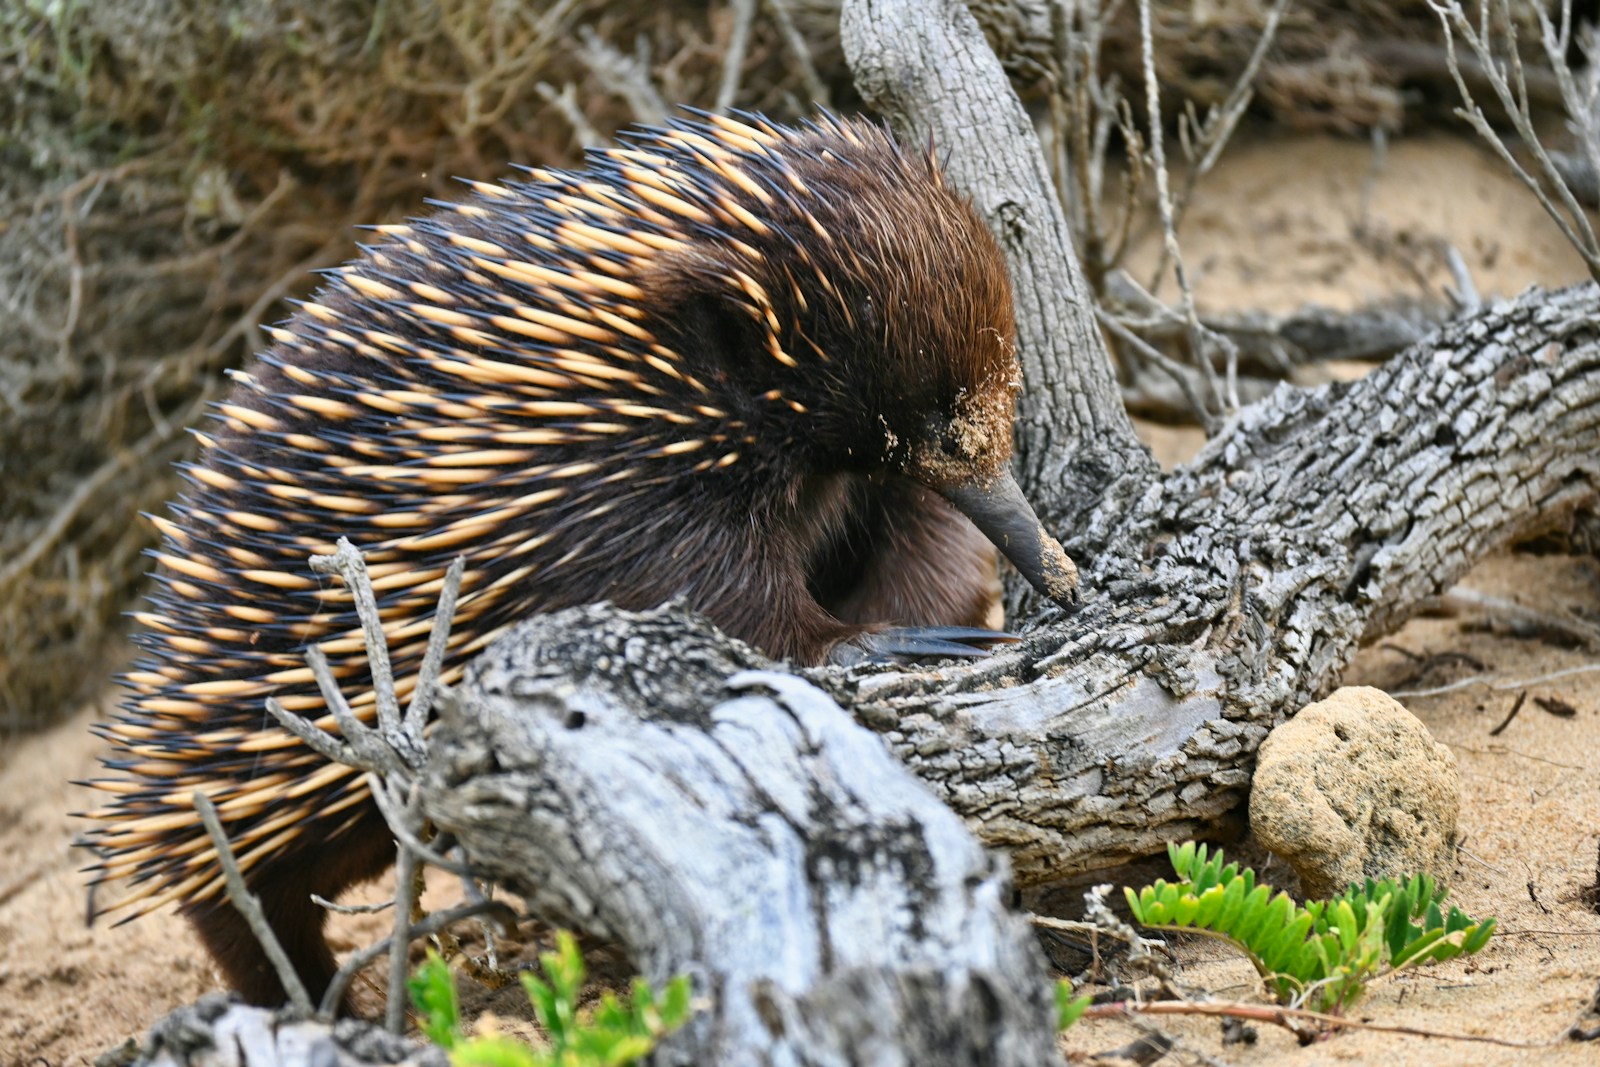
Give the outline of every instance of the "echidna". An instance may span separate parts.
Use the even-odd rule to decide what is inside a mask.
[[[525,181],[470,183],[471,196],[424,219],[390,227],[296,312],[217,409],[185,494],[158,523],[164,543],[123,714],[99,730],[116,748],[97,787],[116,796],[95,817],[100,876],[139,883],[134,914],[178,901],[233,985],[251,1003],[280,1003],[284,993],[263,952],[223,895],[218,865],[189,797],[198,788],[218,807],[252,887],[313,996],[335,971],[314,893],[329,899],[390,863],[393,842],[357,773],[318,757],[262,713],[265,697],[332,728],[302,652],[320,645],[359,713],[373,714],[370,678],[350,591],[312,574],[306,559],[347,535],[368,558],[403,699],[414,683],[446,566],[464,556],[466,569],[443,681],[521,617],[602,599],[635,610],[678,598],[772,656],[813,664],[887,626],[981,626],[988,606],[994,558],[979,529],[1050,599],[1075,601],[1076,571],[1024,501],[1008,471],[1017,376],[1010,290],[1000,251],[969,204],[945,185],[933,155],[903,151],[880,127],[835,119],[785,129],[756,116],[704,116],[630,134],[624,147],[590,152],[583,171],[529,170]]]

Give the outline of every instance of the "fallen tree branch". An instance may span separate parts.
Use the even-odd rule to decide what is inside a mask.
[[[975,665],[913,673],[864,669],[810,674],[991,846],[1008,854],[1020,882],[1037,883],[1138,858],[1174,838],[1219,834],[1236,821],[1259,740],[1299,706],[1328,692],[1359,644],[1389,631],[1492,548],[1561,519],[1600,489],[1600,294],[1593,288],[1531,294],[1459,321],[1357,384],[1278,392],[1237,414],[1192,465],[1162,480],[1128,428],[1030,129],[961,4],[858,0],[846,7],[845,41],[868,95],[911,137],[933,135],[1000,234],[1018,287],[1020,344],[1030,386],[1018,435],[1035,501],[1087,565],[1088,605],[1070,620],[1049,609],[1012,619],[1037,626],[1020,645]],[[1028,1006],[1044,987],[997,909],[1004,877],[976,862],[958,833],[936,846],[937,805],[910,818],[894,766],[877,761],[817,695],[766,675],[775,697],[730,699],[723,680],[754,663],[692,627],[588,609],[528,625],[535,642],[499,648],[458,692],[438,741],[459,748],[425,790],[429,815],[456,835],[472,862],[501,875],[559,918],[620,940],[652,982],[688,967],[717,1006],[668,1048],[682,1062],[836,1062],[870,1047],[915,1062],[1007,1062],[998,1047],[1040,1049],[1048,1030]],[[860,805],[838,831],[839,803],[800,802],[819,794]]]
[[[1171,839],[1219,835],[1238,817],[1259,740],[1298,707],[1327,693],[1360,643],[1385,633],[1489,550],[1594,497],[1600,478],[1600,291],[1588,287],[1527,296],[1459,323],[1355,384],[1280,393],[1246,410],[1186,468],[1150,484],[1136,506],[1095,523],[1121,535],[1085,559],[1090,602],[1068,619],[1048,610],[1019,645],[976,664],[917,672],[863,669],[809,673],[991,846],[1006,852],[1022,883],[1044,882],[1143,856]],[[740,674],[762,661],[667,610],[639,617],[597,606],[530,622],[472,667],[442,716],[423,796],[428,817],[455,835],[472,864],[504,880],[553,918],[620,940],[651,982],[688,969],[716,1006],[672,1045],[679,1062],[845,1062],[867,1050],[906,1049],[909,1062],[1029,1062],[1048,1035],[1035,999],[1045,990],[1038,964],[1006,912],[1006,876],[824,696],[785,674]],[[774,694],[732,699],[730,677]]]
[[[1447,586],[1486,552],[1550,523],[1595,495],[1600,475],[1600,291],[1588,286],[1556,293],[1534,292],[1450,328],[1356,384],[1282,392],[1247,410],[1188,467],[1150,485],[1138,507],[1094,524],[1120,530],[1120,541],[1083,554],[1090,603],[1068,620],[1046,611],[1022,643],[974,665],[907,673],[868,669],[811,673],[994,846],[1007,848],[1023,883],[1047,880],[1145,855],[1173,838],[1219,832],[1243,797],[1255,745],[1276,722],[1329,691],[1360,644],[1397,628],[1417,603]],[[671,685],[671,652],[661,659]]]
[[[1026,923],[1012,911],[1006,862],[979,847],[963,825],[821,691],[791,675],[745,670],[762,662],[756,654],[668,608],[636,616],[593,607],[526,622],[477,661],[442,713],[423,794],[429,819],[456,837],[476,867],[520,893],[544,916],[619,940],[652,983],[687,972],[709,1005],[657,1052],[657,1062],[680,1064],[1041,1064],[1055,1060],[1049,986]]]

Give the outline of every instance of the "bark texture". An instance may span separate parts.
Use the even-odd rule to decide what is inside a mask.
[[[433,743],[425,800],[431,818],[458,837],[472,862],[527,896],[539,912],[620,941],[652,980],[690,972],[709,1007],[663,1054],[672,1063],[872,1064],[1044,1063],[1051,1057],[1045,980],[1026,933],[1005,910],[1011,896],[1004,862],[986,857],[950,812],[1011,861],[1022,883],[1049,881],[1148,854],[1174,838],[1214,835],[1238,817],[1258,744],[1275,724],[1329,690],[1358,644],[1398,625],[1413,606],[1509,537],[1560,524],[1600,486],[1600,294],[1591,287],[1528,296],[1451,328],[1359,383],[1303,392],[1287,388],[1241,414],[1190,467],[1150,483],[1133,508],[1096,518],[1119,535],[1085,569],[1090,603],[1070,619],[1048,611],[1019,646],[974,665],[923,671],[812,672],[812,686],[670,608],[642,616],[589,607],[526,623],[491,649],[458,688]]]
[[[129,1067],[361,1067],[370,1063],[397,1067],[449,1067],[449,1056],[437,1046],[418,1046],[367,1022],[347,1018],[336,1023],[295,1018],[287,1008],[277,1012],[235,1003],[225,995],[211,994],[192,1004],[179,1007],[154,1025],[130,1060],[122,1049],[107,1053],[96,1062],[128,1063]]]
[[[1079,616],[1042,627],[1020,649],[936,681],[914,675],[859,677],[840,689],[862,720],[880,727],[897,752],[991,843],[1007,846],[1022,881],[1040,880],[1149,853],[1176,836],[1214,831],[1244,795],[1255,747],[1273,725],[1330,690],[1359,644],[1396,628],[1420,599],[1447,587],[1480,556],[1516,536],[1559,524],[1600,486],[1600,352],[1594,320],[1600,297],[1588,288],[1534,294],[1446,331],[1359,383],[1304,392],[1287,388],[1243,412],[1190,466],[1152,484],[1137,507],[1108,521],[1121,535],[1084,568],[1090,603]]]
[[[462,840],[474,864],[523,895],[539,913],[621,941],[650,979],[688,972],[708,1004],[661,1055],[662,1062],[689,1064],[1041,1064],[1053,1059],[1049,987],[1026,924],[1012,912],[1007,862],[980,847],[962,823],[823,692],[793,675],[749,669],[766,665],[750,649],[708,631],[672,608],[630,616],[597,607],[526,622],[476,663],[445,712],[431,747],[427,808],[430,819]]]
[[[1082,561],[1088,604],[1071,618],[1046,608],[1019,645],[974,664],[923,671],[812,671],[810,677],[874,732],[991,846],[1007,850],[1019,881],[1029,885],[1156,852],[1168,839],[1219,831],[1244,798],[1255,748],[1271,727],[1332,688],[1359,644],[1395,629],[1418,602],[1443,590],[1484,554],[1514,538],[1562,526],[1600,487],[1600,292],[1586,286],[1554,293],[1534,292],[1450,328],[1360,382],[1305,391],[1286,388],[1241,413],[1188,467],[1150,482],[1133,508],[1097,512],[1095,525],[1117,531],[1115,541]],[[658,628],[660,687],[672,687],[700,634]]]

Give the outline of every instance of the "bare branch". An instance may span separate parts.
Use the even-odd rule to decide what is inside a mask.
[[[602,144],[605,140],[589,121],[577,103],[575,85],[569,82],[559,92],[548,83],[540,82],[534,86],[535,91],[548,103],[557,109],[572,128],[577,141],[584,146]]]
[[[1507,0],[1483,0],[1478,27],[1473,25],[1457,0],[1428,0],[1446,32],[1448,66],[1464,105],[1456,110],[1536,197],[1566,238],[1582,256],[1592,278],[1600,282],[1600,241],[1562,172],[1543,145],[1534,121]],[[1473,52],[1490,86],[1522,144],[1533,157],[1539,173],[1533,174],[1519,163],[1485,115],[1468,86],[1455,48],[1458,39]],[[1573,121],[1582,124],[1589,109],[1569,76],[1560,82],[1564,106]],[[1556,34],[1541,9],[1542,40],[1552,67],[1559,73],[1565,68],[1565,56],[1556,50],[1565,34]],[[1506,28],[1512,74],[1509,81],[1503,66],[1495,60],[1493,28],[1496,14]]]
[[[1155,175],[1157,206],[1162,226],[1164,254],[1149,287],[1154,290],[1166,265],[1170,261],[1181,293],[1180,314],[1186,326],[1190,358],[1198,368],[1205,388],[1204,404],[1195,411],[1209,436],[1217,431],[1228,414],[1238,409],[1237,382],[1237,351],[1232,345],[1206,330],[1200,322],[1177,235],[1177,212],[1170,192],[1152,27],[1153,17],[1150,0],[1138,0],[1152,169]],[[1212,113],[1217,122],[1207,122],[1207,132],[1215,141],[1206,151],[1206,158],[1214,159],[1249,100],[1247,84],[1242,77],[1223,109]],[[1251,77],[1277,24],[1283,1],[1273,11],[1247,75]],[[1227,372],[1226,385],[1218,381],[1209,352],[1214,345],[1225,353]]]
[[[808,43],[800,32],[789,9],[789,0],[765,0],[766,6],[773,18],[785,43],[794,59],[806,91],[815,105],[824,108],[832,106],[828,88],[816,70]]]
[[[297,1011],[308,1017],[314,1013],[308,993],[266,918],[259,900],[247,887],[216,809],[210,799],[201,790],[191,792],[192,801],[209,836],[225,878],[229,900],[242,916],[270,959],[283,987]]]
[[[648,124],[658,124],[665,121],[671,111],[651,79],[646,55],[627,56],[586,26],[578,30],[579,42],[578,55],[598,80],[629,103],[637,122]],[[640,50],[645,47],[641,39]]]
[[[750,31],[755,16],[757,0],[729,0],[734,16],[732,33],[724,55],[722,77],[714,107],[715,112],[725,113],[730,110],[737,96],[748,47]]]
[[[472,902],[433,913],[410,927],[409,935],[412,940],[437,934],[455,923],[469,918],[484,917],[500,926],[502,933],[507,934],[514,931],[519,920],[515,912],[503,902],[490,900]],[[353,952],[335,974],[324,997],[321,1009],[322,1014],[330,1015],[342,1000],[356,974],[388,951],[395,942],[389,937]]]

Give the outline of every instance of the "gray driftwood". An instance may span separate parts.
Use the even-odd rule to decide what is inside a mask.
[[[177,1008],[152,1027],[137,1050],[126,1047],[99,1057],[97,1064],[129,1064],[133,1067],[362,1067],[373,1063],[398,1067],[449,1067],[448,1055],[437,1047],[418,1047],[372,1023],[347,1018],[334,1024],[297,1018],[290,1009],[274,1011],[234,1003],[222,994],[209,994],[194,1003]]]
[[[432,741],[425,804],[435,822],[456,834],[472,861],[527,895],[541,914],[620,941],[653,981],[688,971],[708,998],[704,1014],[671,1047],[670,1063],[1041,1063],[1050,1057],[1044,975],[1016,921],[1008,916],[1005,864],[985,859],[948,810],[1006,856],[1022,884],[1051,881],[1157,851],[1165,841],[1226,830],[1245,798],[1255,748],[1273,725],[1331,688],[1358,644],[1391,628],[1494,545],[1562,522],[1600,484],[1600,295],[1588,288],[1532,295],[1457,326],[1353,386],[1279,393],[1244,412],[1188,469],[1150,483],[1132,507],[1095,517],[1119,536],[1084,554],[1090,603],[1071,619],[1042,615],[1021,645],[974,665],[923,671],[813,672],[810,685],[669,611],[634,617],[601,606],[530,622],[495,645],[457,690]]]
[[[1013,911],[1006,860],[983,849],[962,823],[825,693],[799,677],[769,670],[756,654],[669,608],[638,616],[593,607],[526,622],[477,661],[446,706],[432,742],[424,797],[430,819],[459,838],[475,866],[521,894],[540,915],[618,940],[652,980],[688,972],[707,1005],[660,1058],[682,1064],[1036,1065],[1052,1060],[1051,991],[1027,926]]]

